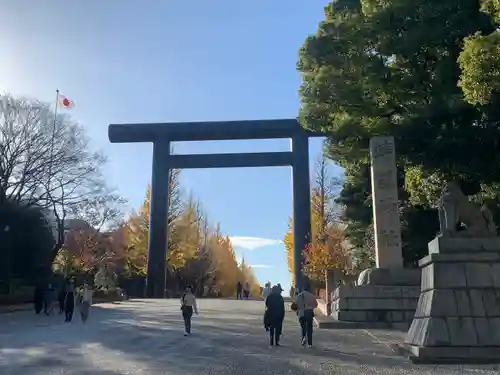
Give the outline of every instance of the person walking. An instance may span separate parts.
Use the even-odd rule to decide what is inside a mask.
[[[241,300],[242,298],[242,283],[239,281],[238,280],[236,287],[236,298],[237,300]]]
[[[39,313],[43,310],[45,291],[45,289],[42,283],[38,283],[35,289],[34,294],[34,308],[37,315],[41,314]]]
[[[64,308],[66,292],[67,282],[65,281],[61,287],[58,294],[59,310],[59,314],[61,314],[64,312]]]
[[[264,316],[264,323],[266,331],[268,331],[270,335],[270,345],[280,346],[279,342],[282,331],[283,322],[285,315],[285,309],[284,300],[278,287],[274,286],[271,290],[271,293],[267,297],[265,301],[266,306],[266,310]]]
[[[75,302],[76,298],[74,284],[73,280],[70,280],[67,285],[65,296],[64,304],[65,318],[65,322],[71,322],[72,320],[73,315],[75,306]]]
[[[52,314],[54,306],[57,300],[57,293],[55,289],[53,288],[52,284],[50,284],[45,292],[44,301],[44,314],[48,316]]]
[[[310,292],[310,286],[307,282],[303,291],[296,296],[295,302],[297,310],[297,314],[299,318],[299,322],[301,327],[301,332],[302,336],[301,343],[303,346],[307,343],[307,344],[310,349],[312,346],[313,334],[313,328],[314,310],[318,305],[316,296]]]
[[[191,333],[191,322],[193,313],[198,314],[196,299],[192,292],[191,287],[186,287],[185,291],[181,299],[181,309],[184,322],[185,330],[184,336],[189,336]]]
[[[90,311],[90,307],[92,304],[92,296],[93,292],[92,291],[89,287],[87,283],[84,283],[81,293],[80,298],[80,312],[82,321],[84,324],[87,320],[89,316]]]

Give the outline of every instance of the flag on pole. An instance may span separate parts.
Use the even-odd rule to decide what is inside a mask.
[[[72,109],[74,106],[74,102],[65,96],[61,94],[59,94],[58,99],[58,104],[59,108],[66,109]]]

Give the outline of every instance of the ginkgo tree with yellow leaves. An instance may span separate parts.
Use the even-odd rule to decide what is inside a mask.
[[[349,247],[345,239],[341,223],[332,222],[325,225],[319,213],[313,208],[311,211],[311,225],[312,229],[311,238],[311,242],[303,249],[304,265],[303,271],[311,280],[324,281],[325,272],[330,269],[337,269],[347,274],[351,269],[351,263],[349,251]],[[293,219],[289,220],[289,228],[283,239],[287,255],[287,260],[288,268],[292,277],[292,285],[294,274],[293,249],[294,245],[293,236]],[[313,196],[312,201],[318,198]]]
[[[170,177],[170,201],[168,221],[167,263],[166,272],[166,289],[176,295],[187,285],[191,286],[197,295],[226,296],[235,295],[237,282],[248,282],[254,292],[260,291],[260,286],[251,268],[239,265],[229,237],[222,234],[219,223],[212,229],[205,213],[201,207],[201,203],[191,195],[184,199],[179,185],[179,171],[173,171]],[[129,276],[145,276],[147,271],[150,194],[149,186],[146,191],[146,197],[138,212],[130,216],[124,224],[125,234],[124,268]]]
[[[147,262],[149,223],[150,209],[151,189],[149,185],[146,190],[146,195],[142,204],[137,213],[132,214],[124,224],[126,241],[125,256],[125,270],[130,274],[145,275],[147,270]],[[168,236],[169,240],[168,245],[168,262],[169,266],[175,268],[181,266],[185,260],[184,255],[179,255],[180,250],[176,242],[178,236],[176,231],[181,211],[179,175],[178,170],[171,171],[170,179],[169,202],[170,200],[168,223]]]
[[[342,223],[338,222],[338,211],[334,203],[336,189],[339,184],[337,180],[330,179],[328,175],[328,162],[322,155],[317,162],[315,185],[311,193],[311,241],[302,252],[304,260],[304,273],[311,279],[322,283],[327,270],[336,269],[348,274],[351,269],[351,263],[348,243],[345,239]],[[287,256],[288,268],[292,277],[292,284],[294,284],[294,260],[293,221],[290,217],[288,228],[283,240]]]
[[[242,277],[243,282],[244,282],[248,283],[250,287],[250,291],[253,296],[256,296],[254,295],[260,296],[260,286],[253,271],[252,267],[245,262],[244,258],[243,258],[239,266],[239,267]]]
[[[245,276],[239,267],[235,252],[229,237],[221,234],[219,224],[209,238],[209,245],[212,250],[213,258],[213,263],[215,267],[215,281],[214,290],[217,295],[226,296],[230,296],[236,294],[236,285],[238,281],[244,282]]]

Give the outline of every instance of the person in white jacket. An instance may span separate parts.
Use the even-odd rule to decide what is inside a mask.
[[[181,309],[184,322],[185,330],[184,336],[189,336],[191,333],[191,321],[193,313],[198,314],[196,299],[192,292],[190,287],[186,287],[185,291],[181,299]]]
[[[85,323],[87,320],[89,316],[90,311],[90,307],[92,304],[92,291],[89,287],[87,283],[85,283],[82,288],[80,295],[80,310],[82,322]]]
[[[295,299],[295,303],[297,308],[297,314],[299,318],[299,322],[301,327],[302,335],[301,343],[303,346],[307,343],[308,347],[312,347],[313,332],[313,328],[314,310],[318,307],[317,296],[310,292],[310,284],[306,283],[302,292],[297,295]]]

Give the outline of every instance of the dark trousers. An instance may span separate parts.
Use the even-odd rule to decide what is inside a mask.
[[[74,310],[74,305],[66,305],[65,308],[65,312],[66,322],[71,322],[73,316]]]
[[[35,310],[36,314],[40,314],[40,313],[43,309],[43,302],[39,301],[36,301],[35,304]]]
[[[182,311],[183,321],[184,319],[185,332],[189,334],[191,331],[191,321],[193,313],[193,308],[190,306],[184,306]]]
[[[64,311],[64,307],[65,301],[64,295],[61,296],[60,295],[58,300],[59,304],[59,312],[61,315]]]
[[[44,294],[38,291],[35,293],[34,300],[34,306],[36,314],[40,314],[44,307]]]
[[[269,327],[270,329],[270,344],[273,345],[274,343],[279,344],[279,342],[282,330],[282,326],[281,324],[277,324]]]
[[[49,300],[48,300],[44,302],[44,312],[46,315],[50,315],[53,311],[53,301]]]
[[[90,309],[90,304],[87,302],[83,302],[81,305],[81,310],[80,310],[82,322],[86,322],[88,318]]]
[[[303,317],[300,317],[299,322],[300,322],[302,337],[302,343],[305,344],[305,340],[307,339],[307,343],[308,345],[312,345],[313,328],[313,319],[314,315],[312,310],[306,310]]]
[[[242,297],[242,293],[241,291],[237,291],[236,297],[238,301],[239,300],[243,299]]]

